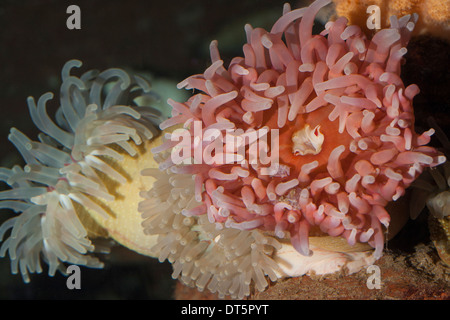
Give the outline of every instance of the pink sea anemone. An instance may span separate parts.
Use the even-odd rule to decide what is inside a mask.
[[[380,257],[384,246],[383,226],[389,227],[390,217],[384,208],[388,202],[397,200],[425,167],[441,164],[446,159],[433,148],[426,146],[435,130],[429,130],[419,135],[415,132],[412,99],[420,91],[416,85],[405,87],[399,75],[405,48],[418,17],[414,15],[391,19],[391,27],[378,32],[369,41],[358,26],[347,25],[347,19],[342,17],[327,23],[320,35],[311,35],[315,15],[330,0],[317,0],[309,7],[291,11],[289,5],[285,5],[283,16],[275,23],[270,32],[246,25],[247,42],[243,47],[244,57],[235,57],[225,69],[219,54],[217,42],[213,41],[210,46],[211,66],[202,74],[192,76],[181,82],[178,87],[198,90],[196,94],[184,103],[169,101],[173,108],[172,117],[160,125],[161,129],[182,125],[190,132],[190,152],[181,154],[184,164],[180,165],[169,158],[159,166],[181,174],[193,174],[195,178],[195,198],[201,205],[182,211],[187,216],[206,214],[210,222],[229,228],[247,230],[256,229],[271,231],[279,238],[289,237],[293,246],[303,255],[310,255],[308,240],[309,235],[325,234],[344,237],[351,246],[357,242],[368,243],[375,248],[374,257]],[[266,142],[262,149],[276,164],[275,171],[259,158],[252,162],[257,141],[247,138],[251,132],[256,132],[267,141],[280,142],[275,145]],[[232,163],[225,160],[227,152],[239,144],[245,147],[245,158]],[[199,139],[209,129],[214,129],[225,135],[231,133],[233,139]],[[172,150],[178,152],[176,136],[167,134],[170,139],[154,151]],[[191,155],[200,153],[214,155],[211,162],[191,162]],[[200,134],[193,129],[201,123]]]

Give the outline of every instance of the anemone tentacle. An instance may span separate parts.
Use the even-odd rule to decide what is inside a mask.
[[[79,60],[71,60],[66,63],[62,71],[62,82],[60,94],[60,104],[55,117],[56,122],[49,117],[45,104],[54,97],[50,92],[41,96],[36,104],[34,97],[29,97],[27,101],[32,120],[42,132],[39,136],[39,141],[33,141],[17,129],[12,128],[9,138],[21,154],[26,164],[23,169],[16,165],[13,169],[1,168],[0,177],[11,189],[0,192],[0,207],[13,209],[17,214],[0,227],[2,239],[8,234],[1,247],[1,255],[9,254],[13,273],[20,272],[25,282],[30,280],[29,273],[41,272],[40,258],[49,263],[49,275],[53,275],[64,263],[77,264],[97,268],[103,267],[103,263],[93,254],[97,250],[89,238],[88,231],[79,218],[76,208],[78,204],[97,213],[107,220],[111,216],[95,199],[110,201],[115,199],[102,177],[106,175],[121,183],[126,181],[120,170],[110,165],[108,159],[121,161],[125,155],[135,156],[137,146],[158,134],[157,127],[162,120],[161,114],[157,109],[135,103],[136,99],[146,97],[154,100],[154,94],[150,90],[150,85],[142,78],[119,69],[109,69],[102,72],[91,70],[78,77],[71,75],[71,69],[83,65]]]

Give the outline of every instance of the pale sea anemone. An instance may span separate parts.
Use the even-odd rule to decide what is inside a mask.
[[[39,141],[34,141],[13,127],[8,138],[20,152],[26,164],[23,168],[15,165],[12,169],[0,168],[0,179],[9,185],[11,189],[0,192],[0,207],[14,210],[17,214],[0,226],[0,239],[4,239],[0,251],[2,257],[8,252],[13,273],[21,273],[25,282],[30,282],[29,273],[42,272],[41,258],[49,265],[48,275],[53,275],[58,269],[65,273],[64,264],[77,264],[100,269],[104,265],[95,255],[96,249],[89,237],[89,228],[84,225],[80,208],[92,211],[104,219],[115,219],[101,201],[113,202],[116,196],[110,186],[105,184],[105,176],[121,185],[128,181],[121,168],[110,164],[122,161],[125,156],[137,156],[139,146],[157,134],[161,116],[159,110],[137,104],[155,100],[149,84],[144,78],[118,69],[109,69],[102,72],[91,70],[78,77],[71,74],[71,69],[82,66],[79,60],[72,60],[67,62],[62,70],[62,82],[60,94],[60,106],[56,113],[56,124],[47,114],[46,103],[53,98],[53,93],[46,93],[39,98],[37,104],[32,96],[27,99],[32,120],[41,132],[38,137]]]
[[[410,209],[410,215],[412,219],[416,219],[426,206],[430,213],[428,220],[430,236],[443,262],[450,266],[450,163],[447,161],[438,167],[426,169],[417,180],[413,182]],[[446,134],[437,124],[434,118],[430,117],[429,122],[436,130],[436,135],[441,145],[442,150],[446,157],[450,157],[450,142]]]
[[[150,190],[141,204],[146,232],[160,234],[156,248],[161,260],[167,259],[174,264],[176,276],[186,283],[240,297],[249,293],[247,287],[253,279],[258,288],[264,288],[263,274],[275,279],[277,269],[272,263],[279,241],[288,240],[302,256],[314,256],[309,243],[310,237],[327,235],[344,238],[350,247],[364,242],[375,248],[371,262],[381,257],[384,246],[384,229],[389,227],[390,217],[384,206],[399,199],[408,187],[426,167],[433,167],[444,162],[446,158],[427,145],[434,130],[429,130],[420,135],[415,133],[412,99],[420,91],[416,85],[405,87],[400,77],[400,66],[409,38],[418,18],[415,14],[399,18],[391,17],[391,28],[381,30],[369,41],[358,26],[348,25],[344,17],[327,23],[320,35],[312,35],[314,16],[329,0],[317,0],[310,7],[291,11],[289,5],[285,5],[283,14],[270,31],[245,25],[247,41],[243,48],[244,57],[235,57],[225,69],[215,40],[210,45],[211,65],[203,74],[191,76],[179,84],[179,88],[196,89],[196,94],[184,103],[169,100],[173,108],[172,117],[160,125],[161,130],[183,127],[189,132],[187,140],[179,131],[165,134],[167,141],[152,150],[156,153],[170,151],[172,156],[159,158],[161,172],[151,171],[163,185]],[[240,279],[240,260],[231,261],[223,271],[213,263],[225,258],[210,258],[210,250],[233,251],[239,245],[221,244],[226,231],[244,239],[240,246],[251,256],[253,269],[248,269],[248,275]],[[251,161],[257,141],[248,138],[253,131],[266,139],[262,151],[277,164],[275,171],[262,161]],[[235,152],[236,145],[246,148],[243,160],[227,162],[227,154]],[[279,148],[267,142],[275,135],[274,130],[279,130]],[[202,139],[209,129],[221,132],[212,139]],[[197,154],[210,156],[209,162],[193,162]],[[253,250],[263,243],[270,248]],[[219,139],[231,132],[233,139]],[[216,274],[207,274],[211,268],[217,268]],[[261,243],[254,235],[264,237]]]
[[[273,237],[265,235],[259,230],[242,230],[226,228],[219,224],[211,223],[206,216],[186,216],[181,213],[196,207],[201,204],[195,198],[194,180],[192,174],[177,174],[168,169],[163,171],[156,168],[148,168],[141,174],[153,176],[155,181],[151,189],[147,192],[142,192],[143,201],[139,205],[139,209],[142,213],[144,232],[150,235],[159,235],[157,242],[152,249],[151,255],[158,257],[161,262],[167,259],[173,264],[174,271],[172,275],[174,279],[179,278],[185,285],[197,287],[201,291],[206,288],[213,292],[218,292],[220,296],[229,295],[240,299],[250,294],[250,284],[254,283],[259,291],[263,291],[268,284],[265,275],[269,275],[271,281],[275,281],[281,276],[279,265],[271,258],[275,251],[281,248],[281,244]],[[161,164],[169,155],[157,154],[154,159]]]
[[[410,215],[412,219],[416,219],[426,205],[427,205],[431,213],[437,218],[441,219],[450,215],[450,193],[448,190],[450,187],[450,164],[447,162],[438,167],[427,170],[413,183],[413,191],[412,202],[410,210]],[[436,135],[442,147],[444,154],[448,157],[450,154],[450,142],[444,131],[439,127],[433,118],[429,118],[429,122],[436,128]]]

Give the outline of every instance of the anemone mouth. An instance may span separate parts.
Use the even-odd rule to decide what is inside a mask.
[[[321,152],[324,139],[324,135],[320,131],[320,125],[319,125],[312,129],[310,127],[307,123],[303,128],[295,132],[292,136],[292,141],[293,145],[292,148],[292,152],[295,156],[302,155],[301,156],[309,154],[316,155]]]

